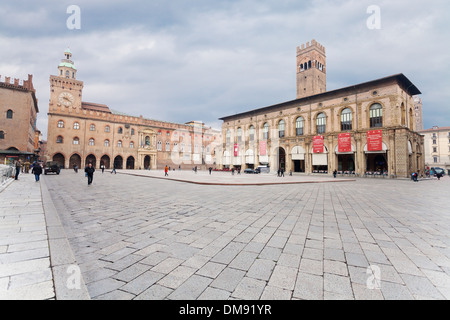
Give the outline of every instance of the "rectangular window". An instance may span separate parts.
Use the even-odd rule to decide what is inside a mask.
[[[379,108],[375,108],[370,110],[370,127],[373,128],[381,127],[383,126],[382,117],[382,109],[381,107]]]
[[[317,134],[324,134],[326,130],[326,126],[324,125],[317,125]]]
[[[350,121],[344,121],[346,122],[341,122],[341,131],[348,131],[352,130],[352,122]]]

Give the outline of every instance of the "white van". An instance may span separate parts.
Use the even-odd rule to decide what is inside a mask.
[[[258,166],[255,170],[259,172],[257,173],[270,173],[270,167],[266,166]]]

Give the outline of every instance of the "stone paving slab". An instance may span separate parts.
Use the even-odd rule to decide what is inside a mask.
[[[0,254],[0,299],[12,300],[21,299],[43,300],[50,299],[55,299],[55,295],[46,228],[45,216],[41,198],[41,187],[39,182],[35,182],[34,175],[28,174],[19,174],[19,180],[14,180],[0,192],[0,246],[5,248]]]
[[[188,183],[161,178],[154,179],[127,174],[94,173],[94,184],[88,187],[85,176],[64,170],[60,175],[43,176],[41,201],[30,180],[19,202],[15,196],[14,182],[0,193],[0,229],[6,232],[0,234],[0,291],[9,298],[27,298],[30,292],[13,288],[29,288],[43,294],[33,298],[50,299],[60,298],[112,300],[149,299],[201,300],[250,299],[288,300],[293,299],[450,299],[450,208],[446,196],[450,190],[450,179],[428,180],[415,183],[407,180],[359,179],[345,183],[331,183],[324,179],[318,183],[272,184],[282,177],[271,176],[268,184],[253,187],[236,184],[231,186]],[[82,288],[77,296],[67,290],[67,270],[69,266],[80,267]],[[56,287],[45,290],[52,275]],[[31,243],[20,232],[27,232]],[[242,176],[237,179],[262,179]],[[46,218],[45,230],[40,215]],[[206,172],[201,179],[211,179]],[[61,289],[70,295],[57,294]],[[228,176],[225,182],[237,178]],[[148,175],[147,171],[133,173]],[[44,247],[48,237],[49,248]],[[60,250],[68,252],[58,256]],[[21,261],[26,255],[30,260]]]

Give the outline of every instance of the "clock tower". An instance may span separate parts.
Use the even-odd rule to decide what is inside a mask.
[[[81,109],[83,82],[76,79],[77,70],[72,59],[72,52],[67,48],[64,53],[64,57],[58,67],[58,76],[50,76],[50,86],[51,92],[50,96],[49,109],[50,113],[55,112],[63,112],[63,113],[75,111],[80,111]]]

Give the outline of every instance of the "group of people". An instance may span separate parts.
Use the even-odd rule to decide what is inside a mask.
[[[30,168],[32,169],[31,173],[35,175],[35,181],[38,182],[39,182],[40,178],[40,176],[43,172],[43,169],[39,162],[35,161],[34,163],[30,165],[28,162],[25,165],[27,166],[25,170],[26,173],[28,173]],[[21,160],[17,160],[15,164],[15,180],[18,180],[19,175],[21,171],[22,165]]]

